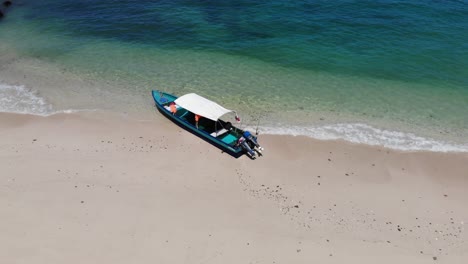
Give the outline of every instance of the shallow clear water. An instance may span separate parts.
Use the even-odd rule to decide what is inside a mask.
[[[444,150],[445,145],[468,150],[468,6],[466,1],[421,1],[410,3],[403,1],[259,1],[115,1],[72,1],[56,0],[34,1],[15,1],[0,26],[0,58],[6,70],[0,73],[0,95],[11,93],[13,85],[23,85],[25,97],[32,93],[55,111],[70,109],[104,109],[127,112],[153,112],[150,90],[156,88],[177,94],[196,92],[239,111],[248,125],[255,127],[260,118],[260,126],[270,133],[302,134],[322,138],[342,138],[356,142],[385,145],[402,149]],[[23,83],[10,83],[11,68],[26,72]],[[0,101],[0,111],[15,111],[15,104]],[[400,132],[418,146],[410,148],[407,140],[400,141]]]

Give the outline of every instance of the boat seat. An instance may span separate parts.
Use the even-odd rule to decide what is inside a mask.
[[[228,132],[228,130],[227,130],[223,128],[217,131],[214,131],[213,133],[209,134],[214,137],[222,135]]]
[[[238,141],[237,137],[231,134],[229,134],[222,138],[222,140],[223,142],[229,145],[234,146],[237,142]]]
[[[177,113],[178,116],[180,113],[180,116],[178,117],[186,119],[185,118],[185,116],[189,113],[191,113],[189,111],[185,110],[186,111],[182,114],[181,115],[179,110]]]

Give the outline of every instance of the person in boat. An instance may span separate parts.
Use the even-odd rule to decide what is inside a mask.
[[[170,105],[170,113],[171,111],[172,115],[175,115],[177,111],[177,108],[175,103],[173,102],[171,102]]]
[[[195,123],[197,130],[198,128],[198,126],[199,120],[201,116],[197,114],[195,114]]]
[[[263,149],[259,144],[257,141],[257,137],[253,136],[248,130],[245,130],[243,134],[243,136],[250,145],[259,149],[259,150],[263,150]]]
[[[233,127],[231,122],[226,122],[225,126],[224,127],[227,131],[231,131],[233,128]]]

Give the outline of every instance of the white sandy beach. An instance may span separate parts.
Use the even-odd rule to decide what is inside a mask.
[[[235,159],[175,125],[155,111],[154,120],[139,121],[121,116],[93,112],[77,114],[62,114],[46,117],[0,113],[0,263],[292,263],[468,263],[467,225],[468,221],[468,153],[399,152],[382,148],[331,141],[319,141],[301,137],[262,135],[261,140],[266,150],[265,156],[254,161],[244,157]]]

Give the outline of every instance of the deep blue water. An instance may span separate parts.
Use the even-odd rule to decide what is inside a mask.
[[[285,66],[348,74],[417,82],[431,82],[435,81],[468,89],[468,10],[466,1],[392,1],[388,0],[354,1],[184,1],[89,0],[75,1],[56,0],[34,1],[22,0],[23,8],[28,9],[26,19],[39,21],[48,30],[52,28],[71,35],[110,39],[133,43],[140,43],[166,48],[177,48],[214,51],[251,57]]]

